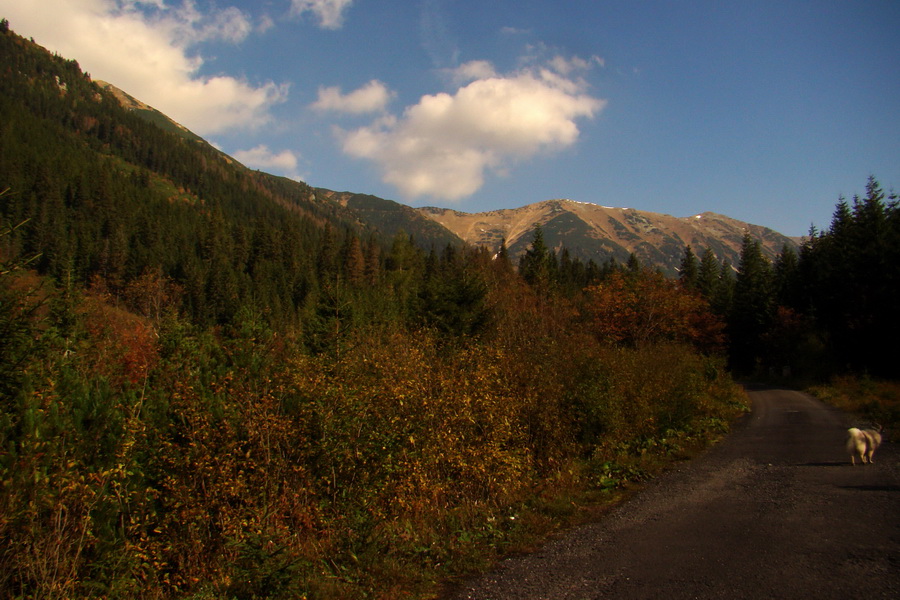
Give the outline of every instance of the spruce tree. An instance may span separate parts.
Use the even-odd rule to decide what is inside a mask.
[[[526,282],[536,288],[543,290],[548,290],[553,282],[555,274],[555,258],[545,243],[542,227],[535,223],[532,244],[521,258],[519,264],[519,272]]]
[[[702,254],[698,270],[697,283],[697,288],[703,297],[712,302],[716,295],[719,286],[721,266],[711,248],[707,247]]]
[[[361,285],[365,279],[365,258],[362,251],[362,246],[357,236],[349,236],[343,251],[344,270],[348,281],[352,286],[357,287]]]
[[[734,289],[734,295],[728,322],[728,331],[731,342],[731,356],[733,366],[741,372],[749,373],[753,370],[757,360],[763,357],[763,336],[769,331],[774,314],[774,302],[771,265],[762,253],[760,242],[745,234],[742,244],[739,266]]]
[[[679,267],[679,279],[683,287],[688,290],[697,290],[699,287],[699,263],[690,245],[686,245],[682,260]]]
[[[498,261],[507,262],[509,261],[509,255],[505,237],[501,239],[501,243],[496,255],[496,258]]]
[[[900,318],[894,306],[900,290],[900,256],[896,220],[896,197],[887,197],[875,178],[869,177],[864,197],[855,196],[851,205],[842,196],[836,205],[829,230],[819,233],[813,231],[801,249],[797,273],[797,283],[802,306],[815,321],[829,343],[837,368],[893,376],[899,372],[895,362],[882,348],[889,346],[900,332]]]
[[[798,259],[796,251],[790,246],[785,244],[774,266],[774,290],[776,302],[783,306],[796,309],[800,308],[801,301],[799,292]]]
[[[641,273],[642,267],[641,263],[636,254],[632,252],[629,256],[626,266],[627,272],[635,276]]]

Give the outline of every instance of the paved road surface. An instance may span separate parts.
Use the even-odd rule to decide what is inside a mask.
[[[534,554],[505,560],[496,571],[458,590],[453,599],[489,600],[686,599],[900,599],[900,472],[897,447],[887,443],[879,449],[873,466],[851,466],[844,448],[848,417],[799,392],[771,389],[750,391],[754,409],[728,438],[708,453],[664,475],[598,523],[581,527],[551,542]]]

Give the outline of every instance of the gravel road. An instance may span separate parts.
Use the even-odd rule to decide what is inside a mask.
[[[900,598],[900,473],[897,447],[885,443],[875,455],[875,465],[852,466],[844,449],[846,428],[853,424],[849,417],[800,392],[776,389],[749,389],[754,411],[740,422],[730,436],[707,453],[663,475],[598,522],[575,529],[551,541],[536,553],[504,560],[495,571],[456,590],[452,600],[545,600],[726,598],[795,599]]]

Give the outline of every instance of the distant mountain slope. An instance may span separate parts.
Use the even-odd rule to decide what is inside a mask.
[[[425,248],[444,248],[447,244],[460,245],[464,243],[460,238],[439,224],[421,215],[413,208],[396,202],[369,195],[346,192],[337,192],[321,188],[311,188],[305,183],[256,171],[253,176],[264,182],[267,188],[277,187],[279,197],[291,198],[294,205],[304,204],[308,206],[331,207],[330,213],[340,213],[341,217],[378,232],[388,239],[403,231],[412,237],[415,243]],[[96,81],[97,85],[114,96],[125,109],[171,133],[189,141],[213,148],[208,142],[157,110],[108,82]],[[238,161],[221,152],[227,162],[242,166]]]
[[[118,99],[124,108],[135,112],[147,120],[155,124],[161,128],[191,141],[206,142],[205,140],[182,125],[174,121],[161,112],[132,96],[110,83],[100,80],[93,81],[101,88],[109,92]]]
[[[293,324],[314,312],[324,272],[342,268],[335,249],[350,247],[352,240],[372,235],[354,212],[317,194],[304,183],[249,169],[128,95],[97,84],[74,61],[54,54],[9,30],[0,30],[0,172],[0,200],[4,257],[35,257],[31,264],[40,274],[82,285],[101,285],[118,295],[150,273],[178,286],[179,311],[200,324],[230,323],[241,310],[259,309],[272,323]],[[375,259],[380,254],[374,244],[370,253]]]
[[[521,256],[531,243],[535,226],[539,224],[543,230],[545,242],[552,248],[560,250],[564,244],[575,257],[602,263],[611,258],[624,263],[632,252],[645,264],[659,267],[671,274],[676,272],[686,246],[690,244],[698,256],[707,247],[711,248],[718,258],[737,266],[742,239],[745,233],[761,241],[764,253],[771,258],[777,257],[784,245],[796,246],[798,241],[765,227],[750,224],[711,212],[689,217],[679,217],[627,208],[606,207],[569,200],[549,200],[517,208],[470,214],[453,210],[430,207],[418,209],[420,213],[439,223],[470,244],[497,249],[504,238],[511,256]]]
[[[691,245],[698,256],[708,246],[718,258],[737,266],[744,232],[760,240],[765,254],[774,260],[785,245],[796,246],[799,241],[768,228],[743,222],[710,211],[689,217],[679,217],[627,208],[606,207],[569,200],[549,200],[517,208],[470,214],[449,209],[431,207],[416,209],[394,201],[362,193],[334,191],[322,188],[311,188],[304,183],[257,172],[255,176],[269,188],[276,188],[278,200],[323,214],[331,213],[328,218],[355,222],[390,239],[401,231],[410,235],[419,246],[439,248],[467,243],[496,250],[504,239],[513,258],[522,255],[531,243],[535,224],[542,226],[546,243],[559,252],[565,245],[573,256],[602,263],[611,258],[623,264],[633,252],[646,265],[657,267],[672,275],[676,272],[686,245]],[[97,82],[100,87],[114,95],[124,107],[141,117],[182,138],[209,146],[203,139],[155,109],[106,82]],[[225,160],[239,164],[223,153]]]
[[[391,238],[402,231],[410,235],[416,243],[423,247],[441,249],[449,245],[459,246],[465,243],[461,237],[444,226],[409,206],[370,195],[347,192],[338,192],[317,188],[317,194],[321,197],[327,198],[353,211],[362,221],[382,234]]]

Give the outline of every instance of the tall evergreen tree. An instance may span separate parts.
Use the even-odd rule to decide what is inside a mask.
[[[632,275],[636,275],[640,274],[642,270],[642,266],[636,254],[632,252],[629,256],[626,266],[626,270]]]
[[[719,285],[721,265],[716,258],[714,253],[711,248],[707,247],[701,255],[697,278],[697,286],[699,291],[703,297],[712,302],[716,294]]]
[[[735,270],[728,260],[724,260],[720,265],[718,282],[716,292],[711,301],[711,305],[714,311],[718,314],[727,317],[731,312],[734,300],[736,281]]]
[[[555,278],[555,257],[545,243],[542,227],[536,224],[534,230],[532,244],[521,258],[519,264],[519,273],[530,285],[541,290],[549,290]]]
[[[796,309],[800,308],[801,302],[799,289],[798,258],[796,251],[790,246],[784,245],[780,254],[774,265],[774,288],[775,298],[779,305]]]
[[[481,333],[489,321],[490,312],[486,304],[487,284],[477,266],[477,252],[462,255],[454,248],[434,263],[432,268],[426,268],[426,278],[419,292],[419,308],[422,319],[426,324],[445,334],[458,337],[474,336]]]
[[[515,271],[511,260],[505,238],[502,238],[499,249],[491,259],[490,263],[492,267],[491,270],[497,277],[504,279],[513,276]]]
[[[697,290],[699,287],[699,264],[697,258],[690,245],[686,245],[679,268],[679,280],[684,288],[690,290]]]
[[[365,258],[362,251],[362,247],[358,237],[349,235],[343,251],[344,261],[344,268],[348,282],[353,286],[359,286],[365,281]]]
[[[731,342],[731,356],[733,366],[740,372],[751,372],[754,368],[757,360],[761,358],[763,353],[763,336],[770,328],[774,314],[774,302],[771,265],[762,253],[760,242],[746,233],[742,242],[739,266],[734,289],[734,295],[728,322],[728,331]]]
[[[508,249],[505,236],[501,241],[501,243],[496,255],[496,259],[500,261],[509,262],[509,254]]]

